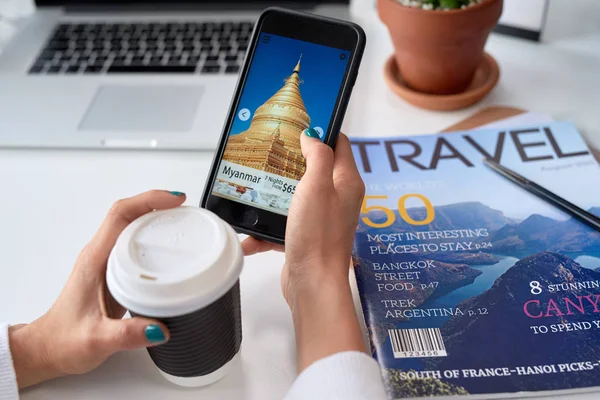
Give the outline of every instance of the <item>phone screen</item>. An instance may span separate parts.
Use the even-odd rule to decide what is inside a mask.
[[[213,195],[278,214],[287,215],[295,189],[306,168],[300,145],[300,138],[306,128],[313,128],[325,141],[332,121],[332,116],[351,55],[350,51],[263,32],[261,32],[228,136],[222,159],[219,164],[212,190]]]

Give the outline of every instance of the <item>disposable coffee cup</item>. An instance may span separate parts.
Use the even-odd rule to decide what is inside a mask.
[[[114,299],[129,311],[132,316],[142,316],[159,320],[167,326],[171,335],[168,343],[147,349],[151,358],[161,373],[167,380],[182,386],[192,387],[208,385],[224,377],[238,358],[242,337],[239,277],[242,269],[243,257],[241,246],[233,229],[217,216],[209,211],[194,207],[180,207],[175,209],[151,212],[134,221],[121,234],[109,257],[107,272],[107,286]]]

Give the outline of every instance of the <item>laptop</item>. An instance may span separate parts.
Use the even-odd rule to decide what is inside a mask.
[[[344,19],[349,17],[348,0],[276,1],[268,4],[254,0],[180,0],[176,2],[153,0],[36,0],[37,10],[24,24],[19,33],[0,54],[0,147],[139,149],[214,149],[217,145],[257,16],[265,6],[275,5],[293,8]]]

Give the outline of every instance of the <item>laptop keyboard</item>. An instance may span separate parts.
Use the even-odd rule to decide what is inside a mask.
[[[55,30],[29,71],[30,74],[80,74],[143,73],[234,74],[238,73],[248,46],[253,27],[253,21],[238,22],[108,23],[60,24]]]

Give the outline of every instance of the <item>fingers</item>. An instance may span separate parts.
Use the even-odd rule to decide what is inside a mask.
[[[340,134],[337,141],[335,152],[334,171],[334,180],[336,175],[343,175],[349,178],[361,179],[352,151],[349,139],[345,134],[341,133]]]
[[[101,264],[108,258],[109,254],[121,232],[133,221],[141,216],[154,210],[159,210],[172,208],[180,206],[184,202],[186,198],[185,194],[178,192],[172,192],[157,190],[152,190],[136,196],[120,200],[113,204],[111,209],[90,244],[91,257],[96,261]]]
[[[273,250],[281,252],[285,252],[284,246],[260,240],[252,237],[248,237],[241,243],[243,251],[245,256],[248,256]]]
[[[101,344],[106,352],[110,354],[120,351],[154,346],[162,344],[169,340],[169,331],[164,325],[157,321],[150,319],[138,317],[121,320],[108,320],[103,326],[101,336]]]
[[[348,137],[341,132],[336,145],[333,175],[334,184],[341,198],[353,202],[361,202],[365,192],[365,188],[354,158]]]
[[[332,185],[333,174],[334,156],[333,150],[319,139],[307,136],[306,132],[311,130],[306,130],[301,135],[301,144],[303,156],[306,158],[306,171],[301,181],[310,183],[319,187],[328,186]]]

